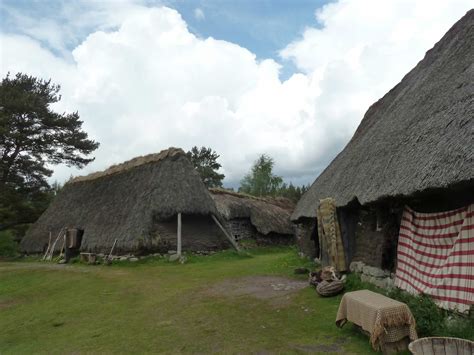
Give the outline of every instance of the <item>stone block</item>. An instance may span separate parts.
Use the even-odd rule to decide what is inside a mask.
[[[362,273],[360,277],[362,282],[369,282],[370,284],[371,277],[367,275],[363,274]]]
[[[386,280],[383,278],[379,278],[371,277],[371,283],[378,287],[383,289],[386,288]]]
[[[169,257],[169,261],[174,262],[180,259],[180,256],[177,254],[171,254]]]
[[[394,283],[394,279],[389,277],[385,279],[385,284],[386,282],[385,288],[387,289],[391,289],[395,287]]]
[[[365,264],[361,261],[355,261],[350,264],[349,268],[351,272],[355,272],[359,273],[362,272],[363,268]]]
[[[362,270],[363,273],[367,275],[373,276],[379,278],[381,278],[385,276],[385,272],[383,270],[376,267],[365,265]]]

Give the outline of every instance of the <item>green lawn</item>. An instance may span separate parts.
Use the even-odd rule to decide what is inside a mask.
[[[191,257],[187,264],[173,264],[161,259],[108,266],[69,265],[65,267],[41,262],[0,262],[0,353],[157,353],[337,353],[372,354],[367,337],[360,334],[350,325],[338,330],[334,321],[340,298],[320,298],[312,288],[306,288],[284,297],[283,302],[274,303],[274,299],[257,298],[252,295],[232,295],[232,290],[219,294],[208,290],[222,283],[229,285],[251,276],[266,275],[292,277],[293,269],[303,263],[292,249],[259,250],[251,251],[248,256],[239,256],[229,251],[206,257]]]

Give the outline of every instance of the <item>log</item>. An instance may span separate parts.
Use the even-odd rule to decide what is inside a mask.
[[[63,242],[60,252],[59,258],[61,258],[63,255],[63,251],[66,245],[66,239],[67,233],[64,233],[63,238]]]
[[[46,260],[52,260],[52,259],[56,245],[58,241],[63,233],[64,229],[61,229],[57,237],[51,247],[49,251],[48,250],[48,255],[46,255]]]
[[[49,240],[47,249],[42,259],[43,260],[45,260],[49,252],[51,245],[52,234],[50,230],[49,232]]]
[[[180,256],[181,256],[182,251],[182,247],[181,232],[182,228],[181,213],[178,213],[177,218],[177,255]]]
[[[111,258],[112,254],[117,242],[117,239],[115,239],[113,245],[107,258],[107,260],[111,260]]]

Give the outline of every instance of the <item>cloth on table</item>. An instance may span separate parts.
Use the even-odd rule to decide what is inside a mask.
[[[370,343],[376,351],[387,343],[396,342],[408,336],[412,340],[417,339],[416,326],[415,320],[410,310],[406,304],[368,290],[362,290],[345,293],[339,306],[336,318],[336,325],[341,328],[348,320],[359,326],[370,334]]]
[[[320,259],[323,265],[327,265],[334,266],[339,271],[347,271],[347,266],[345,256],[344,248],[337,216],[335,200],[332,198],[321,199],[317,211],[318,232],[320,249]]]

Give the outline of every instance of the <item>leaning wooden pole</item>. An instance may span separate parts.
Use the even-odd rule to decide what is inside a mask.
[[[182,243],[181,234],[182,226],[181,213],[178,213],[177,218],[177,255],[180,256],[181,256],[182,250]]]
[[[234,238],[228,234],[228,233],[219,221],[214,215],[211,215],[213,219],[215,222],[223,232],[224,234],[234,247],[239,253],[240,251],[240,249]]]

